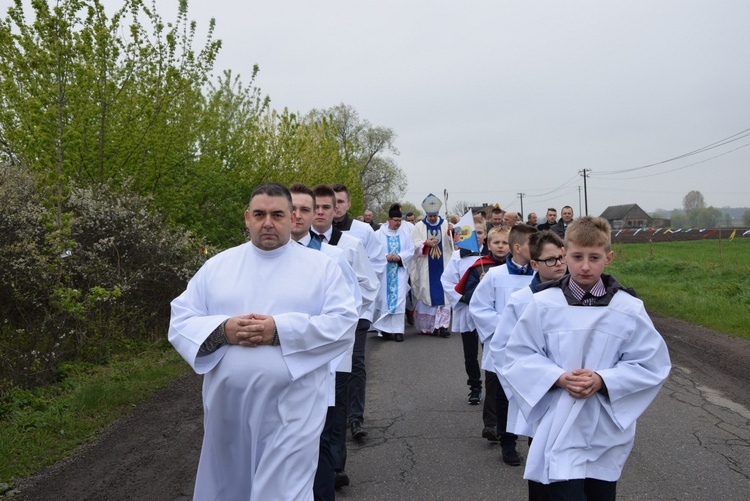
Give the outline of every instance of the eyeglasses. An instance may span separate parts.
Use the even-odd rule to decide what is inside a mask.
[[[540,259],[534,260],[539,263],[543,263],[548,267],[553,267],[557,266],[558,263],[562,264],[566,264],[565,258],[562,256],[557,256],[559,257],[554,257],[542,260]]]

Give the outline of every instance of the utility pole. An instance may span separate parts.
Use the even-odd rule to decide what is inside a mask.
[[[591,171],[590,169],[582,169],[584,170],[578,172],[583,176],[583,178],[584,198],[585,208],[585,215],[588,216],[587,192],[587,189],[586,178],[590,175]]]
[[[523,196],[526,194],[524,193],[517,193],[520,199],[520,202],[521,214],[525,217],[523,209]]]
[[[579,184],[578,189],[579,207],[578,215],[582,214],[581,201],[581,187]]]

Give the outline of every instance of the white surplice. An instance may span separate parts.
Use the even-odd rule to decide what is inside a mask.
[[[352,267],[349,261],[350,257],[348,252],[335,246],[330,245],[322,242],[320,251],[324,253],[336,261],[341,269],[345,280],[351,292],[355,299],[355,303],[359,314],[367,308],[363,305],[363,299],[359,282],[359,277]],[[328,406],[330,407],[335,405],[335,386],[336,372],[351,372],[354,339],[357,323],[350,328],[352,341],[347,350],[329,363]],[[307,245],[311,237],[307,234],[303,245]],[[298,243],[303,243],[301,239]]]
[[[458,333],[469,332],[473,331],[475,327],[469,312],[469,305],[460,301],[462,295],[455,290],[455,287],[472,264],[473,264],[481,257],[478,255],[470,255],[462,258],[459,249],[455,251],[441,277],[441,281],[445,294],[448,299],[453,311],[451,330]]]
[[[386,266],[385,254],[379,239],[375,237],[375,232],[369,224],[353,219],[349,230],[343,232],[344,234],[352,236],[360,240],[364,248],[379,283]],[[373,302],[361,318],[372,321],[374,316],[375,302]]]
[[[499,321],[486,351],[490,352],[492,370],[496,373],[508,400],[508,407],[506,431],[513,434],[533,437],[533,425],[527,422],[506,382],[501,373],[505,357],[505,348],[515,325],[534,294],[529,285],[511,294],[503,310]]]
[[[225,251],[207,261],[190,281],[185,292],[173,301],[169,340],[197,373],[203,374],[204,436],[194,494],[195,499],[235,500],[240,499],[312,499],[312,486],[317,463],[319,440],[327,410],[326,387],[329,363],[353,344],[352,329],[358,318],[354,297],[345,285],[340,267],[322,252],[314,252],[292,241],[272,251],[261,250],[250,242]],[[273,315],[282,345],[250,347],[224,345],[211,354],[199,355],[199,348],[214,329],[227,318],[252,313]]]
[[[403,334],[405,329],[406,296],[409,290],[408,280],[409,276],[408,271],[411,260],[414,255],[414,246],[409,233],[403,228],[392,230],[388,228],[387,224],[383,224],[375,233],[384,249],[384,256],[391,253],[389,249],[388,238],[398,238],[399,246],[398,254],[401,259],[401,267],[396,263],[388,263],[381,279],[380,290],[375,310],[375,320],[371,326],[379,331],[393,334],[398,333]],[[395,287],[389,288],[388,275],[389,277],[389,269],[392,265],[396,270],[396,278]],[[389,294],[394,294],[397,299],[394,311],[389,311]]]
[[[491,340],[500,319],[501,314],[511,294],[529,285],[533,277],[532,275],[518,275],[509,273],[506,264],[490,268],[477,286],[470,301],[469,310],[474,323],[481,343],[487,347]],[[489,349],[483,349],[481,368],[494,372]]]
[[[569,306],[561,289],[555,287],[534,294],[515,327],[506,346],[502,373],[527,420],[534,423],[534,439],[529,451],[524,478],[544,483],[573,479],[592,478],[608,481],[618,480],[633,444],[637,419],[654,399],[669,373],[671,366],[666,345],[654,327],[640,300],[623,291],[617,291],[608,306]],[[597,372],[603,380],[608,394],[598,393],[587,399],[576,399],[554,384],[563,373],[584,368]]]

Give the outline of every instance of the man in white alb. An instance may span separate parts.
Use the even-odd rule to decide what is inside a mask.
[[[381,226],[376,234],[385,248],[387,266],[381,285],[378,304],[376,311],[376,319],[372,326],[380,332],[385,339],[393,339],[397,342],[403,342],[405,327],[406,297],[409,288],[408,279],[409,265],[414,254],[414,247],[411,237],[411,232],[407,232],[402,226],[402,212],[399,204],[393,204],[389,209],[387,223]]]
[[[193,499],[313,499],[313,480],[316,468],[320,436],[326,415],[329,363],[348,349],[352,342],[351,329],[358,317],[354,298],[347,287],[340,287],[343,277],[340,267],[322,252],[312,252],[290,240],[292,221],[292,199],[287,188],[274,182],[258,186],[253,192],[244,218],[252,241],[227,250],[208,260],[190,281],[185,292],[173,301],[169,333],[170,342],[197,373],[203,374],[204,436]]]

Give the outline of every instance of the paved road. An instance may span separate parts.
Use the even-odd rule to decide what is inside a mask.
[[[353,484],[339,492],[339,499],[361,500],[406,499],[463,500],[492,499],[526,499],[526,485],[522,478],[523,467],[510,467],[501,462],[499,446],[481,438],[481,406],[468,406],[460,336],[447,339],[418,336],[407,332],[406,342],[397,343],[373,337],[368,340],[367,439],[361,444],[350,441],[348,470]],[[677,366],[656,401],[639,421],[636,443],[618,486],[618,498],[625,500],[750,500],[750,410],[712,391],[705,381],[695,381],[688,369]],[[527,450],[526,442],[519,443],[519,452],[525,457]]]

